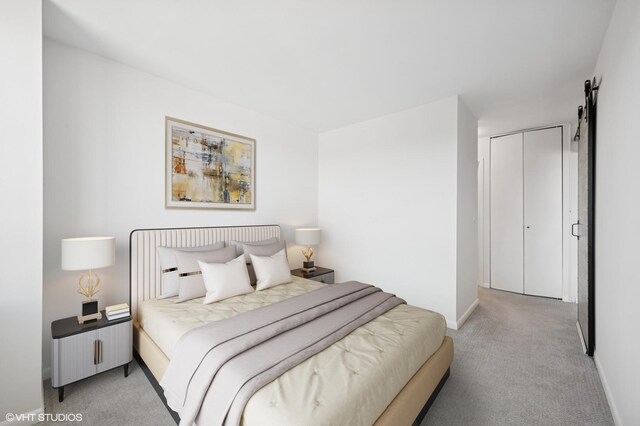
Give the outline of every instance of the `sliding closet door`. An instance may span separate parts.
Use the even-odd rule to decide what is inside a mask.
[[[572,227],[572,231],[577,231],[574,235],[579,235],[578,240],[578,289],[577,293],[578,297],[577,316],[582,339],[588,354],[592,356],[590,341],[591,332],[592,332],[589,315],[589,210],[590,182],[589,175],[590,163],[589,159],[590,137],[588,133],[588,127],[584,121],[580,120],[579,126],[581,126],[578,155],[578,222]]]
[[[523,133],[491,138],[490,146],[491,190],[490,197],[491,201],[490,210],[491,255],[491,288],[523,293],[523,259],[524,255],[523,250]]]
[[[524,175],[524,294],[558,298],[562,298],[562,127],[551,128],[525,132],[524,137],[523,175]]]
[[[578,222],[572,226],[572,232],[578,239],[578,304],[577,311],[579,330],[588,355],[593,357],[595,348],[595,295],[595,215],[596,143],[597,97],[593,89],[596,85],[595,78],[593,82],[585,81],[585,92],[587,96],[585,108],[585,118],[579,120],[580,131],[578,157]],[[629,183],[631,189],[637,182]]]

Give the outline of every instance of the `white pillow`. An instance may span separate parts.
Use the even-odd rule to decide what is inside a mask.
[[[177,299],[173,303],[179,303],[197,298],[206,296],[206,289],[198,261],[214,263],[225,263],[233,260],[235,257],[235,247],[226,247],[217,250],[202,252],[190,252],[179,250],[175,252],[176,261],[178,266],[179,284],[179,293]]]
[[[157,253],[160,263],[162,282],[162,294],[156,298],[161,299],[177,296],[179,292],[179,279],[175,254],[176,250],[189,251],[208,251],[223,248],[224,246],[224,241],[209,245],[185,248],[158,246],[157,249]]]
[[[283,249],[271,256],[257,256],[252,254],[250,255],[257,280],[256,290],[263,290],[278,285],[291,282],[292,280],[286,254],[286,250]]]
[[[222,300],[239,295],[253,292],[250,282],[245,262],[244,255],[240,256],[226,263],[209,263],[198,261],[203,277],[206,290],[206,295],[203,304],[207,304]]]

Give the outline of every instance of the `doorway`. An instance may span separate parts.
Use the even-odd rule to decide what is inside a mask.
[[[562,174],[563,154],[563,136],[562,125],[492,137],[490,141],[491,181],[490,202],[491,288],[524,294],[562,299],[563,279],[563,240],[562,235],[563,213],[563,179]]]

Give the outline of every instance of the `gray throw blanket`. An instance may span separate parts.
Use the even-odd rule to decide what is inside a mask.
[[[357,328],[405,301],[373,286],[355,282],[327,286],[301,295],[193,329],[184,334],[177,343],[174,354],[161,382],[169,406],[180,415],[182,425],[198,424],[235,426],[240,424],[245,405],[257,391],[290,369],[341,339]]]

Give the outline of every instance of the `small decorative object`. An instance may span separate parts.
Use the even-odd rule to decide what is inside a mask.
[[[319,244],[321,230],[317,228],[300,228],[295,230],[296,243],[305,246],[302,251],[303,255],[306,259],[303,263],[302,271],[305,273],[310,273],[316,270],[314,263],[311,259],[314,253],[313,249],[311,246]]]
[[[115,237],[89,237],[87,238],[68,238],[62,240],[62,270],[74,271],[83,270],[88,270],[87,275],[82,274],[79,279],[77,292],[85,296],[87,300],[82,303],[82,315],[78,315],[78,323],[82,324],[85,322],[100,319],[103,317],[98,309],[98,302],[92,298],[100,290],[100,277],[92,270],[111,266],[115,264]]]
[[[255,140],[242,136],[172,118],[165,117],[166,135],[166,207],[233,209],[255,209]]]

